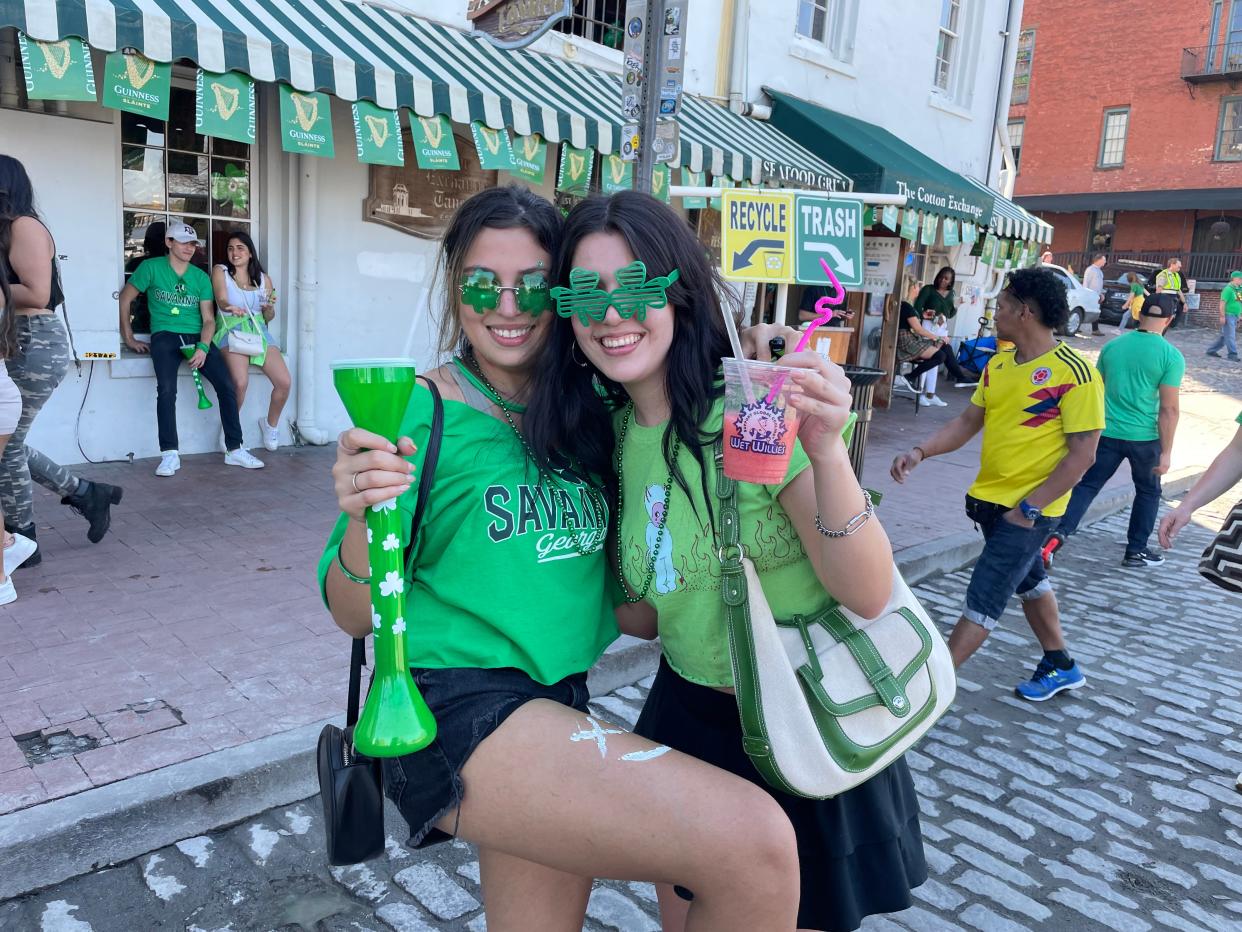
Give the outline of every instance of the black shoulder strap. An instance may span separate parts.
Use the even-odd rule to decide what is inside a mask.
[[[430,378],[422,377],[431,392],[433,403],[433,412],[426,452],[420,477],[416,502],[406,554],[406,576],[412,575],[414,552],[413,543],[417,535],[430,491],[439,454],[443,429],[443,402],[437,386]],[[361,669],[366,663],[365,639],[354,639],[352,646],[346,721],[347,727],[352,727],[358,719],[360,695]]]

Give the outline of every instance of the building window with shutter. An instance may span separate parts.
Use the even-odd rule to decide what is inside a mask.
[[[1025,120],[1011,120],[1008,124],[1007,129],[1010,146],[1012,153],[1016,172],[1020,170],[1021,150],[1023,142]]]
[[[1112,168],[1121,167],[1124,163],[1125,148],[1128,131],[1129,107],[1111,108],[1104,111],[1103,126],[1098,164],[1098,168]]]
[[[935,86],[941,90],[951,94],[955,64],[960,50],[961,36],[960,28],[962,0],[942,0],[942,8],[939,29],[935,68]]]
[[[1215,159],[1219,161],[1242,161],[1242,97],[1235,97],[1222,98],[1220,117],[1215,150]]]
[[[1026,104],[1029,100],[1029,90],[1036,32],[1035,28],[1023,29],[1019,37],[1015,63],[1011,97],[1011,104]]]

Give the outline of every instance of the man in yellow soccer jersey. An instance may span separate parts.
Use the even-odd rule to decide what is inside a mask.
[[[1043,564],[1040,548],[1064,513],[1072,490],[1094,461],[1097,443],[1105,422],[1103,384],[1093,365],[1054,336],[1069,315],[1065,288],[1050,270],[1035,268],[1014,271],[998,299],[995,323],[998,339],[1011,341],[1015,348],[998,352],[989,362],[966,410],[929,439],[893,460],[891,476],[901,483],[922,460],[959,449],[983,429],[981,468],[966,497],[966,512],[984,534],[985,545],[973,571],[962,615],[949,638],[950,653],[959,667],[984,643],[1012,595],[1018,594],[1027,620],[1045,652],[1030,679],[1016,686],[1018,696],[1033,701],[1045,701],[1061,691],[1085,686],[1085,676],[1068,652],[1060,624],[1057,601]]]

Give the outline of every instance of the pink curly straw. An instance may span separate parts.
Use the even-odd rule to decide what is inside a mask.
[[[813,333],[818,327],[831,321],[834,316],[832,306],[842,304],[846,295],[839,281],[826,261],[820,257],[820,263],[835,293],[821,297],[815,303],[814,308],[816,315],[799,341],[794,351],[796,353],[804,351],[808,346]],[[782,375],[773,385],[766,400],[768,404],[773,404],[787,376]]]

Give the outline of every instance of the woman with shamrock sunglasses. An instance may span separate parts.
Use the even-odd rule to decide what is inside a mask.
[[[904,759],[847,793],[825,800],[799,798],[768,786],[745,752],[736,699],[718,557],[714,448],[721,438],[724,405],[719,363],[732,354],[722,314],[723,284],[687,223],[650,195],[624,192],[583,201],[569,214],[557,262],[558,278],[571,286],[554,288],[559,318],[549,337],[530,411],[531,444],[539,457],[572,448],[589,471],[615,470],[619,492],[614,561],[628,600],[657,611],[658,624],[645,632],[621,621],[627,633],[661,638],[663,659],[635,732],[748,780],[782,807],[796,832],[801,882],[797,927],[808,930],[854,930],[866,915],[902,910],[911,905],[910,890],[926,879],[916,794]],[[850,466],[842,431],[850,423],[850,384],[839,368],[810,351],[781,357],[799,391],[791,397],[800,422],[787,476],[776,485],[737,483],[740,534],[776,618],[813,615],[837,602],[868,618],[882,610],[891,595],[892,548]],[[657,886],[665,932],[690,929],[699,892],[691,883]],[[661,279],[673,285],[639,309],[630,299]],[[574,365],[570,353],[583,357],[590,365]],[[611,287],[606,303],[595,293]]]
[[[414,847],[458,836],[478,844],[489,930],[581,930],[593,876],[683,884],[697,892],[687,928],[705,930],[792,930],[797,892],[796,851],[787,818],[767,795],[751,784],[590,715],[585,672],[618,634],[604,548],[613,504],[606,470],[596,474],[560,454],[537,468],[526,440],[528,399],[536,361],[553,322],[547,284],[561,229],[561,216],[550,203],[519,187],[483,191],[461,206],[444,237],[441,268],[446,294],[440,344],[452,361],[428,374],[444,398],[443,441],[415,550],[411,603],[418,608],[404,635],[414,677],[438,722],[438,737],[425,751],[384,762],[385,788],[408,822]],[[324,595],[338,626],[357,638],[372,630],[368,590],[364,508],[397,495],[408,522],[414,506],[413,477],[429,433],[432,411],[430,391],[418,386],[396,446],[357,428],[342,433],[333,474],[342,514],[319,566]]]

